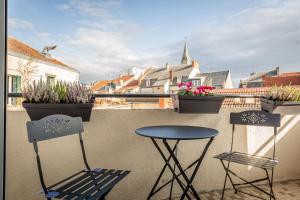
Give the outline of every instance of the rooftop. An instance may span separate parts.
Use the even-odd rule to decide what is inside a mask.
[[[8,55],[9,54],[25,56],[29,57],[30,59],[34,59],[48,63],[65,67],[70,69],[74,71],[78,71],[77,70],[56,59],[49,57],[46,56],[41,53],[37,50],[28,45],[21,41],[13,37],[8,37],[7,42]]]
[[[225,83],[229,74],[229,70],[225,70],[227,71],[220,71],[205,73],[200,73],[195,76],[198,77],[206,77],[204,81],[203,85],[211,85],[215,87],[218,86],[223,86]]]

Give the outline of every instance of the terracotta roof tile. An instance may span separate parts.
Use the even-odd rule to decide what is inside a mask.
[[[99,90],[103,87],[107,85],[112,81],[110,80],[101,80],[103,81],[99,81],[94,84],[92,88],[93,93],[94,92]]]
[[[244,88],[224,89],[215,89],[214,92],[215,94],[226,95],[246,95],[261,96],[266,95],[268,90],[269,90],[269,87],[258,87],[256,88]],[[223,106],[226,107],[259,107],[260,105],[260,99],[258,98],[248,97],[250,98],[226,98],[223,103]]]
[[[125,82],[131,79],[132,77],[133,79],[133,75],[124,75],[126,76],[121,76],[111,81],[117,84],[118,83],[120,83],[121,79],[124,83]]]
[[[75,71],[77,71],[77,70],[57,60],[56,59],[47,57],[39,52],[39,51],[20,41],[12,37],[8,37],[7,42],[7,46],[8,52],[12,52],[30,57],[31,58],[39,60],[53,64],[62,66],[66,67]]]
[[[133,80],[131,81],[127,84],[123,87],[138,87],[139,81],[137,80]]]

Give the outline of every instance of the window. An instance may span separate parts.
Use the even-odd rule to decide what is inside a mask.
[[[47,84],[52,84],[50,85],[55,84],[55,76],[53,75],[47,75]]]
[[[187,82],[188,80],[188,76],[182,76],[181,82]]]
[[[201,85],[201,80],[199,79],[196,79],[192,80],[193,85],[196,87],[202,86]]]
[[[177,77],[174,77],[172,81],[172,85],[177,85]]]
[[[21,76],[12,76],[11,80],[12,82],[11,81],[12,88],[12,92],[21,92]]]
[[[8,77],[8,92],[16,93],[21,92],[21,76],[15,75],[11,75],[9,76]],[[8,104],[12,105],[16,105],[17,103],[17,99],[15,98],[9,98],[8,103]]]

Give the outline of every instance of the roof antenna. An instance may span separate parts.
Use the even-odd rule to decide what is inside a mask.
[[[51,45],[53,46],[45,46],[41,52],[41,54],[42,54],[47,57],[51,57],[51,54],[50,56],[49,51],[56,49],[58,47],[55,45]]]

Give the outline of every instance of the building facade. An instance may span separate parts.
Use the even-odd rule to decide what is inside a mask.
[[[187,45],[185,42],[183,54],[181,61],[181,64],[172,66],[167,63],[165,67],[161,68],[149,68],[141,79],[140,82],[140,93],[174,93],[177,89],[177,84],[181,82],[186,82],[190,79],[194,78],[199,72],[200,74],[199,68],[199,64],[196,60],[191,61],[188,51]]]
[[[79,81],[79,72],[75,69],[53,58],[48,55],[43,54],[37,50],[22,42],[14,38],[9,37],[7,43],[7,58],[8,88],[8,92],[21,92],[21,89],[25,83],[31,83],[35,80],[39,80],[41,79],[50,83],[53,83],[57,81],[65,81],[70,82]]]
[[[277,68],[268,71],[262,72],[256,72],[251,73],[249,77],[246,79],[240,81],[239,88],[247,88],[262,87],[264,86],[263,79],[264,76],[270,76],[268,77],[278,76],[279,74],[279,67],[275,67]]]

